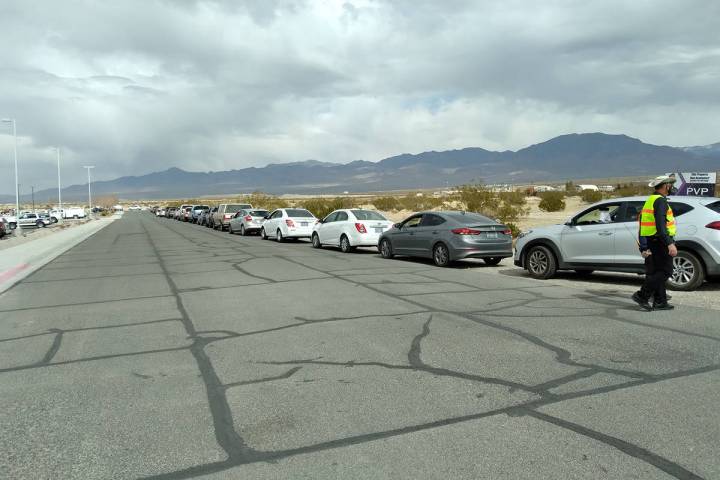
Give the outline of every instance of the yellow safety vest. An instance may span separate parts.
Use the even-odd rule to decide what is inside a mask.
[[[654,203],[662,195],[651,195],[645,203],[641,211],[640,222],[640,236],[645,237],[656,236],[657,232],[654,210]],[[666,219],[666,223],[668,234],[674,237],[676,234],[676,228],[673,211],[668,204]]]

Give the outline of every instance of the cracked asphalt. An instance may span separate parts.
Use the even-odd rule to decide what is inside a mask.
[[[686,306],[673,312],[640,312],[626,295],[567,288],[551,281],[487,274],[493,267],[441,269],[421,260],[383,260],[372,250],[345,255],[334,249],[314,250],[305,242],[278,243],[236,236],[133,211],[0,295],[0,477],[16,479],[188,479],[358,479],[521,479],[554,478],[593,479],[720,478],[720,320],[716,311]]]

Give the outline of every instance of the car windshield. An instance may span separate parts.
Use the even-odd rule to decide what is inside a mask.
[[[251,207],[247,204],[230,204],[226,206],[225,214],[226,213],[235,213],[241,210],[246,209]]]
[[[252,210],[248,212],[248,214],[254,217],[264,217],[270,213],[266,210]]]
[[[313,217],[313,214],[308,211],[309,210],[301,209],[286,209],[286,214],[287,212],[288,217]]]
[[[386,221],[387,219],[382,215],[378,212],[369,210],[352,210],[353,215],[355,216],[357,220],[371,220]]]
[[[482,223],[487,224],[493,224],[498,223],[493,220],[489,218],[474,212],[452,212],[450,213],[446,213],[445,215],[456,222],[463,224],[470,225]]]

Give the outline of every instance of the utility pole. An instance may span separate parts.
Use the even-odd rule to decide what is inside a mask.
[[[34,186],[31,186],[32,209],[33,213],[37,213],[34,211],[36,210],[35,207],[34,190]]]
[[[12,118],[13,119],[2,119],[2,123],[12,123],[13,128],[14,148],[14,158],[15,174],[16,196],[16,216],[20,215],[19,214],[19,194],[18,171],[17,148],[17,140],[16,119]]]
[[[60,162],[61,156],[60,147],[56,147],[57,157],[57,167],[58,189],[58,209],[61,213],[61,217],[64,217],[62,210],[61,187],[60,166]]]
[[[87,169],[88,181],[88,200],[90,212],[91,215],[92,213],[92,209],[93,209],[92,205],[91,188],[91,181],[90,170],[96,167],[94,166],[83,166],[83,168]]]

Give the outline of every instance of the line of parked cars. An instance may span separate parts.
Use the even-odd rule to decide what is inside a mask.
[[[602,201],[589,206],[574,215],[565,224],[534,228],[520,234],[514,246],[510,229],[506,225],[477,213],[461,211],[430,211],[413,214],[399,223],[392,223],[378,211],[363,209],[339,209],[320,219],[304,208],[280,208],[271,211],[248,204],[190,205],[158,210],[155,214],[240,235],[259,234],[261,238],[282,242],[288,239],[308,238],[314,248],[337,247],[343,252],[351,252],[358,247],[376,247],[384,259],[398,255],[431,258],[437,266],[446,266],[455,261],[467,258],[480,258],[490,265],[496,265],[504,258],[513,257],[515,265],[528,271],[531,276],[541,279],[552,278],[558,271],[571,270],[584,277],[596,271],[644,273],[644,259],[639,255],[637,223],[638,216],[646,197],[627,197]],[[678,255],[674,259],[674,272],[667,284],[674,290],[693,290],[701,286],[706,278],[720,276],[720,200],[716,198],[690,197],[671,197],[669,202],[676,218]]]
[[[263,240],[272,239],[280,243],[290,239],[310,239],[314,249],[326,246],[338,247],[342,252],[349,253],[359,247],[376,247],[384,258],[391,258],[397,255],[431,258],[437,266],[447,266],[454,261],[466,258],[482,258],[487,264],[495,265],[505,258],[512,256],[512,239],[511,230],[501,223],[476,213],[460,211],[428,212],[416,213],[396,225],[379,212],[366,209],[339,209],[322,218],[318,218],[310,211],[302,207],[276,209],[271,211],[248,204],[232,204],[221,204],[215,207],[207,205],[184,205],[157,210],[156,215],[241,235],[258,234]]]

